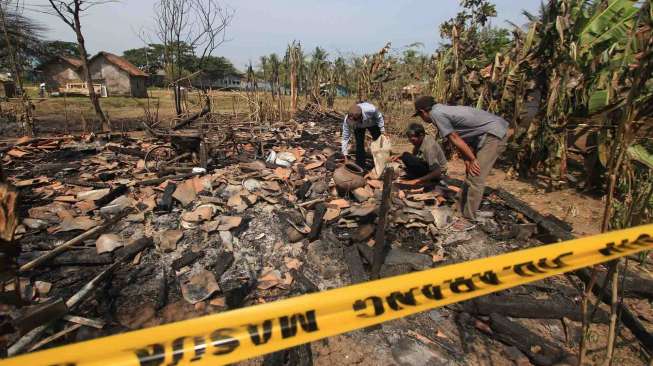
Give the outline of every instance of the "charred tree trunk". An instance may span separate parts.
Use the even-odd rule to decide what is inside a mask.
[[[178,82],[174,84],[174,98],[176,115],[180,117],[183,113],[182,102],[181,88]]]

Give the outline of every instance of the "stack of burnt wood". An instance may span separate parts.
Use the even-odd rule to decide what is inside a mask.
[[[344,118],[344,114],[334,110],[325,110],[319,105],[315,103],[309,103],[302,109],[298,110],[294,117],[295,121],[304,123],[305,122],[335,123],[341,122]]]

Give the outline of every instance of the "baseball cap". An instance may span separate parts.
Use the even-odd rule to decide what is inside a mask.
[[[432,106],[436,104],[435,100],[432,96],[428,96],[424,95],[426,96],[421,96],[416,99],[414,103],[415,108],[415,112],[412,117],[415,117],[419,115],[419,111],[422,110],[426,110],[426,111],[430,110]]]

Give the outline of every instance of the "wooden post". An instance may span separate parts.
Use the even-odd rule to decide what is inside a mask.
[[[206,144],[204,141],[200,142],[199,152],[200,156],[200,166],[205,169],[207,169],[208,165],[208,153]]]
[[[85,119],[83,115],[83,111],[80,111],[80,116],[82,123],[82,128],[83,134],[86,134],[87,132],[87,124]]]
[[[70,134],[69,126],[68,113],[67,108],[67,104],[66,93],[63,93],[64,108],[65,126],[65,132],[66,134]]]
[[[383,265],[387,251],[388,246],[385,241],[385,231],[387,223],[387,215],[390,209],[391,205],[392,179],[393,181],[394,172],[393,168],[387,167],[383,173],[383,189],[382,193],[381,204],[378,215],[378,221],[375,236],[374,259],[372,266],[372,270],[371,279],[378,279],[382,265]]]

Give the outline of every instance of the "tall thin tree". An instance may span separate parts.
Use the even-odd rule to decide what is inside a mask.
[[[156,25],[155,36],[164,47],[164,61],[174,89],[175,108],[178,116],[183,113],[179,81],[183,75],[183,63],[185,54],[189,51],[195,54],[198,58],[198,69],[202,68],[207,57],[211,55],[226,39],[226,31],[228,26],[233,18],[234,13],[232,9],[224,7],[216,0],[159,0],[154,7]]]
[[[81,55],[83,76],[85,79],[89,94],[90,99],[97,116],[100,120],[103,131],[109,131],[111,128],[109,121],[102,109],[99,99],[99,97],[95,91],[89,65],[89,56],[86,49],[85,39],[82,32],[81,15],[92,7],[98,5],[105,4],[112,1],[102,0],[48,0],[56,15],[75,32],[80,55]]]

